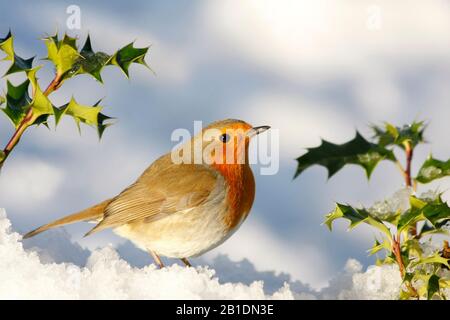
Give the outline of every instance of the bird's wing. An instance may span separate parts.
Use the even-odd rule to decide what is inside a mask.
[[[217,173],[206,167],[199,165],[192,165],[182,164],[178,165],[172,164],[162,170],[154,170],[150,168],[133,184],[121,193],[109,203],[105,210],[104,218],[90,231],[86,235],[111,227],[116,227],[137,220],[142,219],[146,222],[151,222],[165,217],[176,212],[193,208],[205,202],[215,187],[217,179]]]

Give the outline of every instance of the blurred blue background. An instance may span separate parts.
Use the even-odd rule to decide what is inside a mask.
[[[436,158],[449,158],[450,115],[450,2],[442,0],[314,1],[249,1],[226,0],[222,1],[33,1],[1,2],[0,34],[7,34],[9,27],[14,33],[16,52],[23,57],[46,57],[45,45],[39,38],[57,31],[79,37],[81,46],[89,32],[95,50],[111,53],[133,40],[140,46],[151,45],[147,60],[156,75],[141,66],[131,66],[129,81],[115,68],[106,68],[103,73],[104,86],[85,75],[72,79],[50,97],[56,106],[65,103],[73,94],[79,103],[92,104],[103,97],[104,113],[118,118],[117,123],[106,131],[100,143],[93,128],[83,127],[81,137],[71,119],[64,119],[56,131],[42,127],[29,129],[5,166],[0,181],[0,207],[5,207],[16,230],[25,231],[114,195],[128,185],[157,157],[171,149],[170,135],[175,128],[193,129],[193,120],[202,120],[205,124],[223,118],[240,118],[254,125],[269,125],[280,130],[280,169],[277,175],[265,176],[257,175],[257,197],[251,215],[238,232],[222,246],[207,254],[206,263],[222,252],[235,262],[246,257],[259,271],[270,270],[288,273],[295,279],[319,288],[341,269],[349,258],[356,258],[366,266],[374,261],[366,252],[376,235],[368,228],[362,227],[351,233],[346,232],[346,224],[338,222],[332,234],[321,223],[335,201],[369,205],[392,194],[404,185],[393,164],[380,164],[368,184],[360,167],[347,167],[327,182],[326,169],[314,167],[295,180],[296,158],[308,147],[319,145],[321,137],[338,144],[354,137],[356,128],[369,137],[367,124],[388,121],[401,124],[417,119],[429,121],[426,137],[432,143],[418,148],[414,170],[431,150]],[[138,265],[147,257],[108,230],[87,238],[81,237],[90,227],[87,223],[66,227],[74,242],[91,249],[111,243],[118,247],[123,257]],[[74,4],[81,8],[81,30],[66,30],[67,7]],[[48,61],[36,60],[47,67],[38,73],[43,87],[51,80],[53,71]],[[5,144],[13,129],[5,116],[0,121],[0,134]],[[425,187],[437,187],[446,191],[450,184],[441,181]],[[9,63],[1,63],[0,71],[3,75]],[[24,76],[9,77],[16,84]]]

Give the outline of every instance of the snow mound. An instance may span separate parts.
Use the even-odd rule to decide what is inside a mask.
[[[119,256],[115,249],[108,247],[92,252],[88,258],[85,266],[80,267],[72,263],[54,263],[46,255],[40,256],[39,251],[26,251],[22,244],[20,235],[11,230],[11,225],[4,210],[0,209],[0,299],[322,299],[395,299],[398,295],[398,290],[401,281],[397,269],[392,266],[375,267],[371,266],[363,273],[361,264],[355,260],[350,259],[344,271],[331,280],[329,286],[319,291],[315,291],[306,286],[295,285],[295,283],[286,283],[273,293],[268,293],[262,281],[255,281],[249,284],[234,282],[221,283],[214,270],[208,267],[186,268],[176,264],[160,270],[152,264],[141,268],[133,267]]]

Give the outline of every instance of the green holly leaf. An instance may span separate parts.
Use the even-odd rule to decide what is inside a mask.
[[[53,35],[55,36],[50,36],[43,39],[47,47],[48,54],[45,59],[49,60],[55,65],[57,77],[66,78],[66,73],[72,69],[74,64],[80,56],[77,49],[76,44],[76,39],[71,37],[66,34],[62,40],[59,40],[57,34]]]
[[[129,66],[133,63],[141,64],[148,67],[145,61],[145,56],[149,48],[150,47],[140,48],[135,48],[132,42],[119,50],[114,54],[110,57],[107,63],[109,65],[115,65],[119,67],[123,72],[128,79],[130,73],[128,72]]]
[[[5,38],[0,38],[0,49],[7,55],[3,60],[11,61],[11,65],[7,71],[5,75],[13,74],[13,73],[31,70],[34,57],[27,59],[22,58],[15,54],[14,47],[14,43],[13,45],[14,40],[12,35],[10,31]]]
[[[420,199],[414,196],[411,196],[410,199],[411,208],[403,215],[401,216],[397,225],[399,232],[409,229],[411,227],[415,226],[417,222],[421,221],[425,221],[429,223],[435,230],[439,229],[446,223],[450,220],[450,208],[447,203],[443,201],[441,196],[439,196],[433,200],[428,200]],[[426,229],[421,230],[430,233],[430,230]]]
[[[6,101],[5,97],[0,95],[0,106],[4,104]]]
[[[385,240],[382,242],[381,243],[377,240],[375,240],[375,242],[373,246],[368,250],[369,254],[369,255],[373,255],[384,249],[384,250],[389,251],[391,250],[391,247],[389,242]]]
[[[439,294],[440,288],[439,282],[440,278],[440,277],[435,274],[432,274],[428,280],[427,287],[427,299],[430,300],[432,299],[435,294]]]
[[[435,223],[435,227],[428,222],[425,223],[420,231],[420,236],[423,237],[429,235],[437,234],[450,235],[450,230],[442,227],[447,224],[447,221],[442,221],[444,222],[439,222]]]
[[[103,83],[101,72],[103,68],[108,62],[111,57],[107,54],[103,52],[94,52],[92,49],[91,40],[89,34],[84,45],[80,52],[81,58],[77,60],[77,62],[74,67],[77,74],[84,74],[82,73],[90,74],[95,79],[101,83]]]
[[[97,104],[93,106],[81,105],[72,97],[69,103],[66,104],[59,108],[54,108],[55,120],[56,126],[60,120],[63,115],[69,115],[74,119],[79,131],[80,131],[80,123],[86,124],[90,126],[97,126],[98,122],[98,116],[102,108],[102,107]]]
[[[410,264],[411,268],[415,268],[418,266],[426,264],[432,264],[443,265],[447,267],[448,268],[450,267],[449,262],[449,260],[441,256],[439,252],[436,252],[435,254],[425,257],[415,260],[417,261],[412,261]]]
[[[103,52],[93,52],[89,34],[88,34],[85,44],[80,52],[80,57],[76,61],[71,71],[70,70],[71,75],[82,74],[89,74],[102,84],[103,81],[101,76],[101,72],[103,68],[107,63],[111,57],[109,55]]]
[[[351,207],[352,206],[336,203],[336,206],[334,210],[326,216],[325,223],[331,232],[333,222],[337,219],[342,218],[346,219],[350,221],[349,229],[352,229],[361,223],[365,223],[370,225],[376,228],[382,232],[386,235],[388,239],[393,239],[390,231],[384,223],[380,219],[371,216],[369,212],[365,209],[359,209]]]
[[[52,104],[46,95],[41,90],[36,77],[36,73],[40,68],[40,66],[28,71],[27,72],[27,76],[33,88],[34,95],[33,99],[30,104],[33,111],[33,117],[31,121],[32,124],[37,124],[36,121],[39,117],[47,115],[54,114],[54,109]]]
[[[322,139],[320,147],[310,148],[306,154],[297,158],[298,166],[294,178],[301,174],[305,170],[311,166],[316,165],[321,165],[327,168],[328,172],[328,178],[330,178],[347,164],[355,164],[364,168],[367,176],[369,178],[377,164],[382,160],[388,160],[395,161],[395,157],[392,151],[369,142],[357,132],[355,138],[348,142],[340,145],[331,143]]]
[[[106,114],[100,113],[98,115],[97,130],[99,138],[100,140],[102,137],[105,129],[113,124],[113,123],[109,121],[114,119],[114,118],[104,115]]]
[[[402,127],[397,127],[389,123],[385,123],[383,127],[378,126],[374,125],[372,128],[374,132],[374,136],[378,139],[378,145],[385,147],[395,145],[405,149],[405,143],[408,142],[414,147],[418,144],[424,142],[423,134],[426,127],[423,121],[419,122],[414,122],[409,125],[405,125]]]
[[[425,184],[444,177],[450,176],[450,159],[445,162],[445,161],[438,160],[434,158],[430,155],[426,161],[425,161],[420,169],[418,174],[415,180],[423,184]]]
[[[30,81],[27,79],[22,83],[15,87],[11,82],[7,80],[7,91],[5,100],[6,104],[2,110],[12,123],[16,129],[17,128],[25,116],[29,109],[29,105],[31,101],[28,92]]]
[[[5,56],[4,60],[8,60],[12,61],[14,58],[14,52],[13,37],[11,31],[9,31],[7,35],[3,38],[0,38],[0,50],[1,50],[6,54],[6,58]]]

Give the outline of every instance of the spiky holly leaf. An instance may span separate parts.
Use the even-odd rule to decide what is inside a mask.
[[[420,221],[425,221],[429,223],[433,229],[437,229],[441,228],[441,226],[450,221],[450,208],[447,203],[443,201],[440,195],[435,199],[420,199],[414,196],[411,196],[410,199],[411,208],[403,215],[400,218],[397,225],[399,232],[401,232],[410,228],[415,227],[416,223]],[[426,231],[430,233],[430,229]]]
[[[100,139],[101,139],[106,128],[112,125],[113,123],[111,122],[109,122],[115,118],[111,117],[110,117],[102,113],[99,113],[98,115],[97,130],[99,138]]]
[[[450,175],[450,159],[446,161],[442,161],[434,158],[430,155],[426,161],[423,164],[419,171],[417,176],[415,180],[421,183],[425,184],[433,181]]]
[[[102,107],[97,104],[93,106],[82,105],[76,102],[73,96],[69,103],[59,108],[54,108],[55,118],[55,122],[57,126],[60,120],[63,115],[68,115],[73,117],[77,126],[80,132],[80,123],[84,123],[90,126],[97,126],[98,122],[98,116],[102,108]]]
[[[103,68],[107,63],[111,57],[109,55],[103,52],[93,52],[90,37],[89,34],[83,47],[80,52],[80,57],[77,59],[69,73],[71,77],[78,74],[89,74],[94,77],[97,81],[102,82],[101,72]]]
[[[417,122],[416,121],[409,125],[405,125],[402,127],[397,127],[389,123],[385,123],[384,127],[376,126],[377,125],[372,126],[374,133],[376,139],[378,139],[378,144],[385,147],[388,146],[395,145],[405,149],[405,143],[408,142],[414,147],[418,144],[424,142],[423,134],[426,127],[423,121]]]
[[[384,159],[388,160],[395,161],[395,157],[392,151],[369,142],[357,131],[355,138],[348,142],[340,145],[323,140],[320,146],[308,149],[307,153],[297,158],[298,166],[294,178],[301,174],[305,170],[311,166],[316,165],[321,165],[327,168],[328,172],[328,178],[330,178],[347,164],[355,164],[363,167],[369,179],[374,169],[379,162]]]
[[[7,75],[18,72],[26,71],[31,70],[34,57],[28,59],[24,59],[19,56],[15,54],[14,47],[14,40],[10,30],[5,38],[0,38],[0,49],[7,55],[3,60],[11,61],[11,65],[7,71],[5,75]]]
[[[447,223],[447,221],[442,221],[444,222],[436,222],[434,226],[432,225],[428,222],[425,223],[420,231],[420,236],[423,237],[429,235],[437,234],[450,235],[450,231],[449,229],[444,227]]]
[[[133,63],[141,64],[148,67],[145,61],[145,56],[149,48],[150,47],[140,48],[135,48],[132,42],[119,50],[114,54],[110,58],[107,63],[109,65],[115,65],[119,67],[128,78],[130,73],[128,72],[129,66]]]
[[[427,299],[430,300],[432,299],[435,294],[439,294],[440,289],[439,282],[440,278],[438,275],[434,274],[430,276],[429,280],[428,278],[427,289]]]
[[[0,95],[0,106],[4,104],[6,100],[6,98],[5,97]]]
[[[76,44],[76,39],[68,36],[66,33],[61,41],[60,39],[59,41],[57,33],[53,36],[50,36],[43,39],[47,47],[48,54],[46,59],[51,61],[55,65],[56,73],[60,78],[65,78],[65,73],[72,69],[74,64],[80,56],[77,49]]]
[[[384,240],[384,241],[380,243],[378,240],[375,240],[375,242],[373,246],[368,251],[369,255],[373,255],[384,249],[385,250],[390,252],[391,246],[389,242],[389,241]]]
[[[7,82],[6,105],[2,110],[12,123],[16,129],[17,128],[25,116],[28,110],[31,99],[29,96],[28,91],[30,81],[27,79],[22,83],[15,87],[9,80]]]
[[[384,223],[379,219],[370,215],[369,211],[365,209],[358,209],[351,206],[338,203],[337,202],[334,210],[326,216],[325,223],[331,232],[333,222],[337,219],[342,218],[346,219],[350,221],[349,229],[352,229],[361,223],[365,223],[375,227],[386,235],[388,239],[392,238],[390,231]]]
[[[449,259],[447,259],[441,256],[439,252],[437,252],[433,254],[432,255],[415,260],[410,262],[409,266],[412,268],[416,268],[418,266],[428,264],[432,264],[443,265],[447,267],[448,268],[450,267],[449,263]]]
[[[43,116],[47,115],[54,114],[54,110],[52,104],[46,95],[41,90],[36,77],[36,73],[40,68],[40,66],[28,71],[27,72],[27,76],[33,88],[34,95],[30,105],[33,111],[33,115],[30,124],[38,124],[36,121]]]

